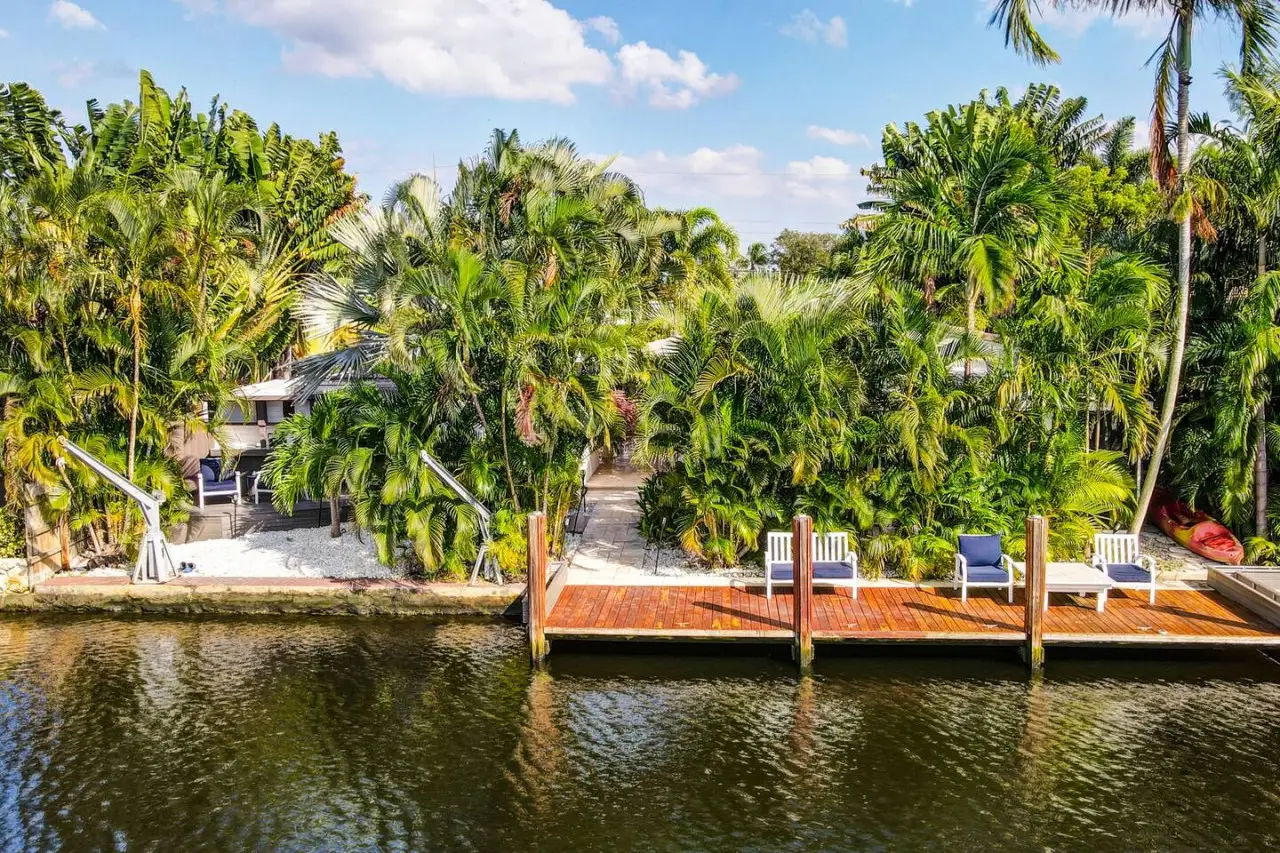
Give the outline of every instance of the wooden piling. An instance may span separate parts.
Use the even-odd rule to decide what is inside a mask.
[[[1025,595],[1025,610],[1024,623],[1026,635],[1024,657],[1029,668],[1033,671],[1041,669],[1044,663],[1044,624],[1046,593],[1047,538],[1048,530],[1047,520],[1042,516],[1029,516],[1026,521],[1026,552],[1024,585]]]
[[[528,515],[528,577],[526,589],[527,619],[531,658],[535,664],[542,663],[549,651],[549,645],[545,633],[547,617],[546,595],[548,558],[546,532],[546,515],[540,511]]]
[[[794,618],[793,616],[794,639],[793,651],[795,659],[803,672],[811,668],[814,656],[812,629],[813,621],[813,525],[811,518],[802,514],[793,519],[793,540],[792,545]]]

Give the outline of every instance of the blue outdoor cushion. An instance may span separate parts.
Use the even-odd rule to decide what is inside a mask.
[[[977,565],[969,564],[966,570],[966,578],[968,583],[981,583],[1008,584],[1010,579],[1008,572],[1003,568],[992,565]]]
[[[853,570],[851,566],[845,563],[831,562],[814,562],[814,580],[846,580],[853,578]],[[789,562],[775,563],[770,567],[770,579],[776,581],[792,581],[794,577],[793,564]]]
[[[217,481],[216,475],[210,466],[202,464],[200,468],[201,477],[206,484],[215,484]]]
[[[1107,564],[1107,573],[1114,582],[1121,583],[1150,583],[1152,579],[1150,572],[1140,565],[1124,563]]]
[[[969,535],[961,534],[959,538],[959,553],[965,557],[971,568],[975,566],[999,566],[1001,562],[1002,550],[1002,540],[1000,534],[984,535]]]

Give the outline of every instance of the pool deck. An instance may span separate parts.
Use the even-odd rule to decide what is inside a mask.
[[[729,586],[566,585],[560,593],[546,621],[548,639],[790,642],[793,637],[793,599],[790,592],[777,592],[768,600],[762,587],[741,584]],[[815,590],[813,601],[813,640],[818,643],[909,643],[947,645],[1016,645],[1025,642],[1023,593],[1019,589],[1011,605],[1000,591],[972,591],[966,604],[950,587],[863,587],[855,600],[847,590]],[[1280,628],[1216,591],[1160,590],[1155,607],[1148,605],[1145,593],[1113,590],[1102,613],[1096,611],[1093,599],[1053,593],[1045,622],[1045,645],[1181,647],[1218,646],[1280,646]]]

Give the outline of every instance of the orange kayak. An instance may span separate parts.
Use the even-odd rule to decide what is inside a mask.
[[[1182,546],[1201,556],[1214,561],[1231,565],[1240,565],[1244,557],[1244,548],[1238,539],[1222,524],[1202,511],[1192,509],[1184,502],[1158,491],[1153,500],[1149,516],[1165,534]]]

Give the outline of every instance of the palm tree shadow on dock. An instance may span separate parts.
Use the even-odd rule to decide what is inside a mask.
[[[740,619],[746,622],[766,625],[783,630],[793,630],[791,622],[784,622],[765,615],[709,602],[695,602],[696,607]]]
[[[909,610],[936,614],[948,619],[971,623],[982,627],[987,630],[999,630],[1020,632],[1025,629],[1020,620],[1016,625],[1005,621],[994,621],[984,615],[971,613],[963,610],[952,610],[918,602],[908,602],[905,608]]]

